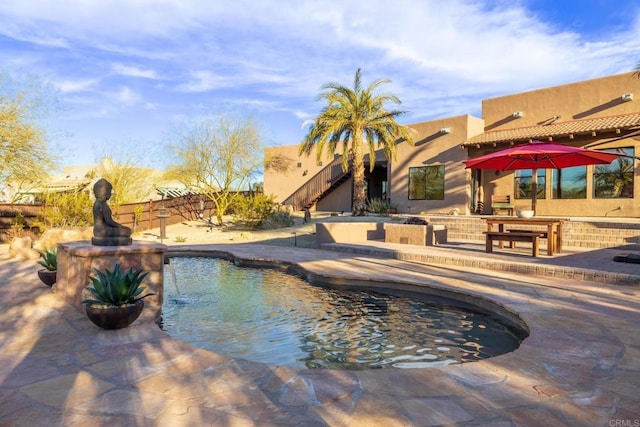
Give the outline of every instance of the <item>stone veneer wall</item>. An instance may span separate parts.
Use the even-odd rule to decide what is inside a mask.
[[[589,219],[581,218],[567,221],[563,226],[563,245],[569,247],[595,248],[594,249],[640,244],[640,220],[631,219],[627,222],[623,219],[618,219],[614,221],[609,221],[605,219]],[[455,216],[444,215],[442,216],[423,216],[429,223],[445,225],[447,228],[449,241],[463,240],[482,241],[486,240],[483,233],[486,229],[486,223],[482,220],[482,216]]]

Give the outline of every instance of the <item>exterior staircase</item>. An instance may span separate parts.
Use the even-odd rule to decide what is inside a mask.
[[[302,210],[310,208],[319,200],[330,193],[351,177],[351,171],[345,172],[342,169],[342,158],[338,157],[312,177],[283,201],[282,204],[292,206],[294,210]]]

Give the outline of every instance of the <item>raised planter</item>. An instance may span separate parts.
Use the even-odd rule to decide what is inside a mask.
[[[430,246],[442,243],[447,243],[447,230],[445,226],[429,224],[428,225],[410,224],[397,224],[387,223],[384,225],[385,235],[385,242],[390,243],[395,243],[416,245],[423,246]]]

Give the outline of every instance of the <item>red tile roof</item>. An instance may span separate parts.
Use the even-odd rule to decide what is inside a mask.
[[[524,127],[492,131],[488,131],[474,137],[462,144],[462,146],[491,144],[501,142],[543,139],[573,135],[587,134],[592,132],[615,131],[616,129],[625,130],[630,130],[636,127],[640,126],[640,113],[576,120],[561,122],[553,122],[549,124]]]

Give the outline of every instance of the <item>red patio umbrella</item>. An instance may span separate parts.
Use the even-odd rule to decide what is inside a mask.
[[[617,159],[619,155],[604,152],[552,143],[544,143],[537,140],[527,144],[512,147],[465,161],[466,168],[477,169],[485,169],[507,171],[526,169],[532,169],[532,209],[535,213],[537,193],[537,169],[555,169],[596,164],[608,164]]]

